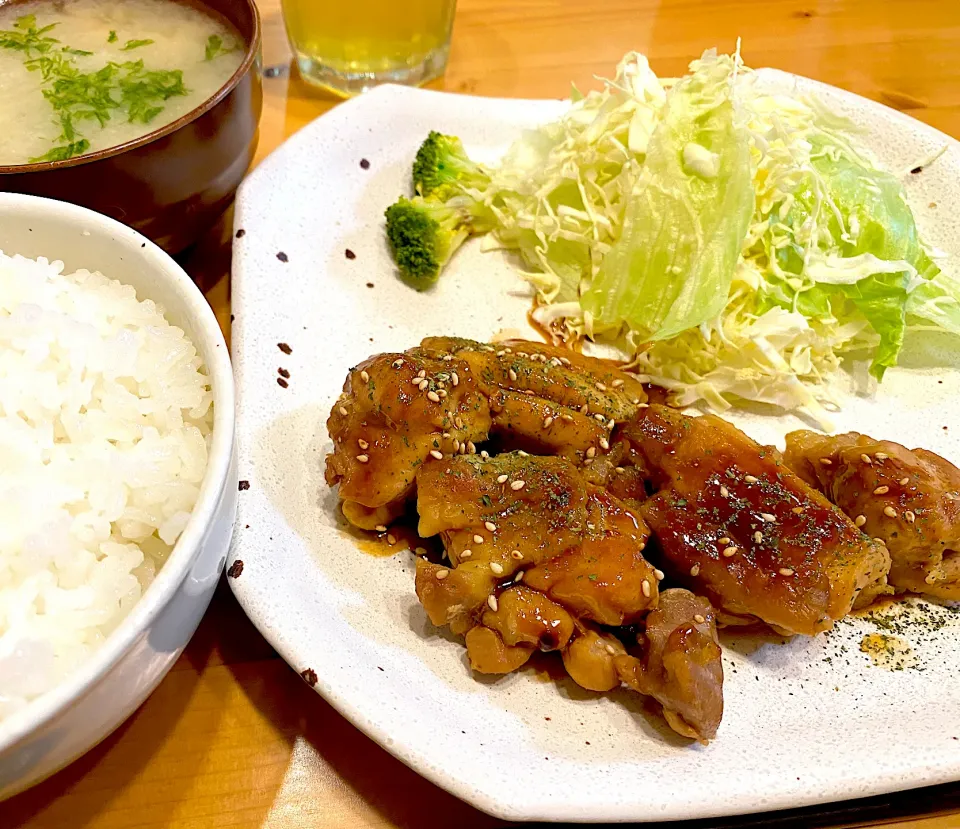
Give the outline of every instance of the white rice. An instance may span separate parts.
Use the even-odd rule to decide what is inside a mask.
[[[179,537],[195,504],[206,464],[212,423],[212,392],[199,355],[183,331],[166,322],[162,309],[150,300],[138,301],[134,288],[85,270],[64,276],[62,263],[0,254],[0,720],[59,682],[93,653],[136,603]]]

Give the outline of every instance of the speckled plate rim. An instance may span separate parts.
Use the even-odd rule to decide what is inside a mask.
[[[535,820],[587,822],[640,822],[712,817],[789,808],[890,792],[960,779],[960,754],[935,761],[917,764],[906,774],[902,769],[851,771],[851,776],[811,793],[788,786],[751,797],[739,793],[733,801],[718,803],[696,798],[651,811],[643,797],[599,807],[593,802],[588,811],[561,790],[551,798],[505,800],[493,789],[444,771],[432,763],[428,751],[393,740],[389,722],[372,715],[362,700],[349,697],[319,675],[314,689],[360,730],[406,764],[436,784],[487,813],[508,820]],[[301,150],[323,133],[330,134],[364,119],[366,111],[387,106],[399,113],[406,107],[441,112],[454,99],[476,110],[477,118],[494,111],[503,118],[529,123],[533,108],[543,120],[552,117],[565,106],[560,101],[481,98],[400,87],[386,86],[346,103],[308,125],[267,158],[239,190],[235,227],[246,235],[257,233],[246,214],[246,198],[261,177],[293,174],[288,168]],[[776,70],[765,69],[757,71],[763,85],[776,89],[801,88],[834,101],[846,101],[880,114],[892,127],[922,134],[928,142],[958,146],[955,140],[903,114],[840,89]],[[243,349],[254,346],[258,333],[246,321],[242,286],[245,280],[262,277],[235,247],[233,272],[235,308],[239,323],[234,326],[233,345],[240,401],[237,418],[242,423],[245,392]],[[282,624],[264,617],[256,588],[243,579],[229,579],[231,588],[255,625],[275,649],[297,671],[310,662],[285,637]],[[231,561],[246,554],[238,529],[230,557]],[[243,474],[244,449],[241,443],[241,479]],[[736,740],[736,734],[727,734],[725,739]]]

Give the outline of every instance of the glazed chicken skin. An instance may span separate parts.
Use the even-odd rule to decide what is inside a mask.
[[[783,634],[814,634],[828,629],[855,606],[863,606],[884,591],[891,560],[884,546],[864,535],[850,519],[784,465],[776,451],[761,447],[729,423],[713,416],[687,417],[668,407],[653,405],[623,429],[634,465],[640,467],[659,491],[642,505],[641,513],[656,536],[665,561],[678,580],[709,598],[722,614],[722,622],[743,623],[759,619]]]
[[[578,618],[613,626],[632,624],[657,603],[658,572],[642,555],[650,533],[645,523],[607,492],[586,482],[571,462],[563,458],[531,456],[514,452],[487,459],[477,456],[458,457],[423,467],[417,478],[419,533],[423,538],[440,534],[453,570],[417,561],[417,594],[434,625],[449,625],[454,633],[465,633],[503,585],[518,581],[552,599]]]
[[[960,600],[960,469],[936,454],[924,449],[909,450],[897,443],[875,439],[855,432],[827,437],[806,430],[787,434],[784,459],[791,469],[845,512],[862,531],[884,542],[892,559],[889,580],[895,589],[929,594],[948,600]]]
[[[650,533],[643,521],[607,492],[587,482],[567,459],[529,456],[519,452],[488,458],[469,456],[424,466],[417,479],[420,536],[441,535],[452,567],[417,560],[416,591],[432,622],[463,635],[472,670],[499,675],[518,669],[537,651],[559,651],[569,675],[585,689],[601,692],[625,685],[660,702],[670,725],[680,734],[707,742],[714,736],[722,714],[722,669],[713,610],[708,601],[679,588],[665,592],[666,604],[662,609],[657,584],[662,575],[642,555]],[[646,618],[646,633],[639,636],[638,655],[633,655],[607,627],[642,624]]]
[[[432,337],[407,353],[373,356],[351,370],[326,424],[335,449],[327,458],[326,479],[329,485],[338,485],[344,514],[353,525],[369,530],[386,525],[401,513],[412,494],[416,473],[422,465],[454,455],[476,454],[478,445],[493,436],[506,448],[525,449],[587,461],[609,448],[612,428],[633,417],[646,397],[640,383],[608,362],[578,355],[550,346],[519,340],[490,345],[464,339]]]
[[[330,486],[338,485],[343,511],[349,521],[362,529],[372,530],[389,523],[400,514],[413,491],[417,471],[424,462],[439,456],[475,449],[475,442],[486,439],[490,425],[489,406],[468,366],[463,362],[421,355],[383,354],[370,358],[351,370],[327,421],[328,431],[334,442],[334,452],[327,457],[325,479]]]

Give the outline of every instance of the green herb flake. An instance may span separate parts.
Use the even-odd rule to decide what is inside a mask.
[[[89,149],[89,142],[86,138],[79,141],[54,148],[43,155],[29,159],[31,163],[42,162],[52,162],[65,160],[82,155]]]
[[[107,43],[112,43],[116,42],[118,38],[117,34],[115,30],[110,30],[107,39]]]
[[[136,39],[127,41],[125,45],[121,49],[121,51],[131,51],[135,49],[153,44],[155,41],[151,39]]]
[[[210,36],[207,41],[205,49],[205,60],[210,61],[222,55],[231,53],[239,49],[239,44],[233,42],[230,46],[225,46],[223,40],[220,36],[215,34]]]

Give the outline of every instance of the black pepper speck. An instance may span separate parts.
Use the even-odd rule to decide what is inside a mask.
[[[281,251],[276,254],[276,258],[280,261],[285,263],[289,261],[288,257],[286,253]]]
[[[244,491],[249,490],[250,484],[248,480],[240,480],[238,486],[239,491]]]
[[[240,238],[244,236],[246,231],[242,228],[241,228],[236,231],[235,238],[239,239]]]
[[[360,167],[365,170],[369,169],[370,167],[370,163],[366,158],[362,158],[360,162]]]
[[[356,259],[356,254],[349,248],[345,250],[345,256],[348,260],[352,260]]]

